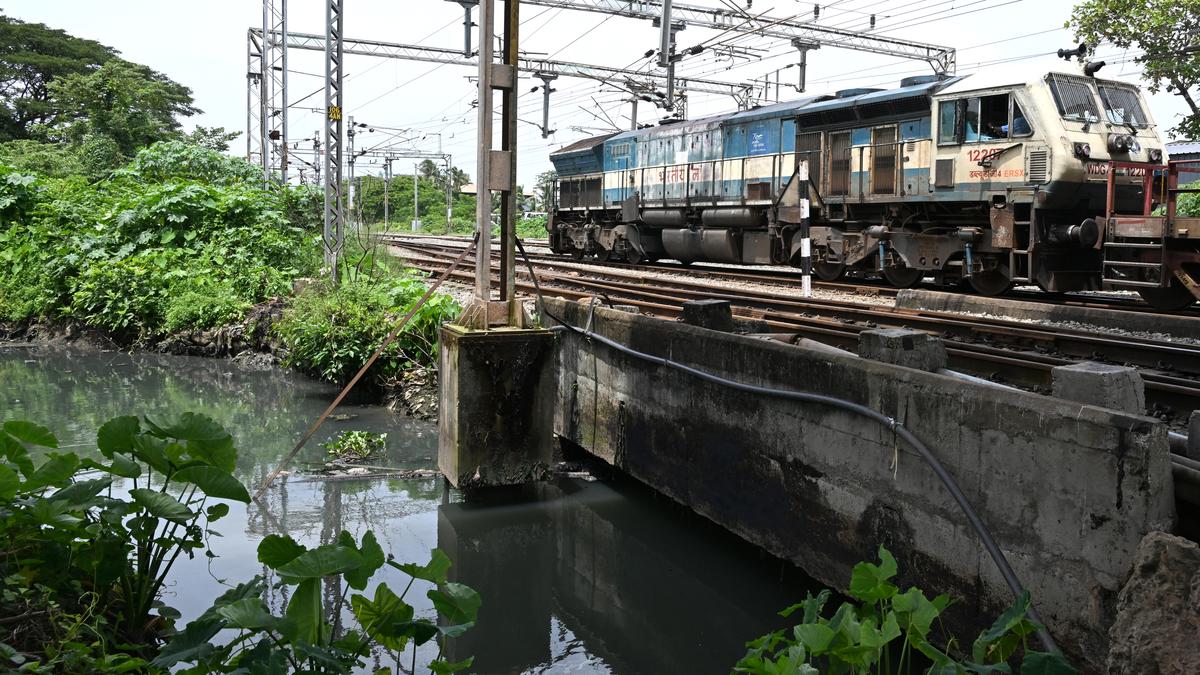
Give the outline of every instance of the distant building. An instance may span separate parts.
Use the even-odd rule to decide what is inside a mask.
[[[1172,160],[1200,160],[1200,141],[1175,141],[1166,144],[1167,156]],[[1180,183],[1189,183],[1200,179],[1200,162],[1195,165],[1188,166],[1186,171],[1180,171]]]

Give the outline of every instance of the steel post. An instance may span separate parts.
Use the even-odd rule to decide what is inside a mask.
[[[326,117],[324,127],[324,221],[323,238],[325,261],[334,284],[338,283],[338,263],[344,244],[344,218],[342,185],[343,91],[343,25],[342,0],[327,0],[326,9],[325,70],[325,105]]]
[[[491,212],[492,208],[491,171],[493,92],[494,0],[481,0],[479,4],[479,53],[478,66],[477,165],[476,192],[477,196],[476,221],[477,246],[476,251],[475,286],[476,297],[482,304],[482,326],[487,328],[487,304],[491,299],[490,267],[491,251]]]

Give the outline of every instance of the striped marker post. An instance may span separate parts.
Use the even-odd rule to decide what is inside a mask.
[[[812,284],[811,280],[812,270],[809,210],[809,200],[806,198],[801,200],[801,210],[802,216],[800,228],[801,242],[802,297],[807,298],[812,298]]]

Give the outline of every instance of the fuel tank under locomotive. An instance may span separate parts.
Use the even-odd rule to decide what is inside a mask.
[[[771,248],[764,214],[761,210],[747,207],[705,209],[700,215],[700,228],[689,224],[688,214],[682,209],[648,210],[641,213],[641,221],[645,224],[644,237],[658,229],[663,249],[668,257],[684,262],[711,262],[765,264],[771,261]]]

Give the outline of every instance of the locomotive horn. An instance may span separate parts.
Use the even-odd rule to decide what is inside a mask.
[[[1084,67],[1084,74],[1088,77],[1095,77],[1095,73],[1102,69],[1106,65],[1106,61],[1090,61]]]
[[[1081,42],[1078,46],[1072,49],[1059,49],[1057,52],[1058,57],[1062,58],[1065,60],[1070,61],[1072,57],[1082,59],[1087,52],[1087,47],[1086,43]]]

